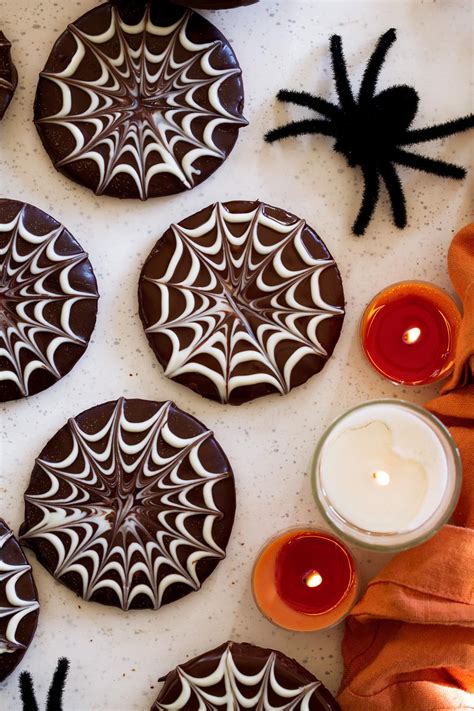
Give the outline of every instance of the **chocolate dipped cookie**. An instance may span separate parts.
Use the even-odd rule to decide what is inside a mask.
[[[39,612],[38,597],[30,566],[20,545],[5,522],[0,518],[0,682],[7,678],[22,660],[35,634]]]
[[[25,520],[21,529],[22,541],[33,549],[41,563],[60,581],[83,598],[127,610],[133,608],[157,609],[198,589],[223,558],[234,520],[235,494],[233,474],[228,460],[211,432],[200,422],[169,402],[162,403],[133,399],[122,399],[93,407],[72,419],[46,445],[36,462],[25,498]]]
[[[11,44],[0,30],[0,121],[4,116],[6,111],[14,95],[18,81],[18,76],[17,71],[11,56]]]
[[[55,44],[39,80],[35,104],[35,121],[43,143],[57,169],[75,181],[99,194],[122,198],[148,198],[168,195],[191,189],[206,179],[222,164],[233,148],[240,128],[247,123],[242,114],[244,97],[240,67],[229,43],[213,25],[197,13],[167,2],[134,1],[108,2],[93,9],[71,24]]]
[[[139,304],[140,314],[149,342],[166,375],[206,397],[225,403],[239,404],[270,393],[285,394],[321,370],[332,353],[340,334],[344,315],[344,295],[339,271],[327,248],[315,231],[305,221],[286,211],[257,201],[234,201],[214,204],[170,227],[156,244],[144,265],[139,282]]]
[[[96,279],[87,255],[68,230],[52,217],[32,205],[9,199],[0,199],[0,402],[26,397],[40,392],[49,387],[69,372],[86,350],[95,325],[98,295]]]
[[[251,5],[256,3],[260,0],[172,0],[177,4],[198,9],[228,9]]]
[[[330,693],[316,677],[296,662],[280,652],[244,643],[227,642],[213,650],[203,654],[179,666],[165,677],[164,685],[151,711],[179,710],[198,711],[205,708],[211,711],[225,711],[230,708],[238,710],[257,711],[261,709],[268,711],[339,711],[339,706]]]

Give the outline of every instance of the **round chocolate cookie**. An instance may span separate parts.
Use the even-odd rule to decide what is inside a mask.
[[[198,9],[226,9],[235,8],[243,6],[247,6],[256,3],[260,0],[172,0],[177,4]]]
[[[35,394],[49,387],[71,370],[87,348],[96,320],[98,292],[95,277],[87,255],[75,239],[61,224],[38,208],[11,199],[0,199],[0,403]]]
[[[338,711],[340,707],[330,693],[316,677],[297,663],[280,652],[244,643],[228,642],[179,666],[166,676],[164,685],[151,710],[198,711],[205,708],[214,711],[234,709],[277,711]]]
[[[231,151],[237,139],[239,129],[247,123],[242,115],[244,97],[240,67],[229,43],[213,25],[196,13],[168,3],[127,0],[116,3],[109,2],[91,10],[72,24],[55,44],[38,84],[35,106],[35,121],[43,143],[57,169],[75,181],[101,194],[122,198],[147,198],[173,194],[197,186],[219,167]]]
[[[328,250],[315,231],[302,220],[283,210],[258,202],[234,201],[212,205],[168,229],[154,247],[143,268],[139,286],[140,313],[150,344],[168,376],[206,397],[225,403],[238,404],[271,393],[284,394],[322,369],[338,341],[344,314],[344,298],[340,274]]]
[[[94,407],[71,419],[48,443],[37,460],[25,498],[25,521],[21,529],[22,540],[34,550],[41,563],[59,580],[85,599],[123,608],[158,608],[198,589],[223,558],[234,520],[235,494],[233,474],[228,460],[211,432],[201,423],[171,403],[121,399]]]
[[[30,566],[20,545],[9,528],[4,521],[0,518],[0,682],[7,678],[22,660],[32,640],[36,630],[39,611],[38,597]]]
[[[0,120],[2,119],[12,99],[16,89],[18,80],[18,76],[16,68],[11,57],[11,44],[0,30]]]

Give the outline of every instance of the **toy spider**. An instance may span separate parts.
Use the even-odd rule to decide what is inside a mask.
[[[47,700],[46,711],[62,711],[62,700],[64,689],[69,667],[69,661],[64,657],[59,659],[49,690]],[[20,676],[19,685],[23,707],[23,711],[38,711],[38,705],[36,699],[32,677],[28,671],[23,671]]]
[[[364,72],[357,100],[354,96],[348,77],[340,36],[332,35],[330,43],[334,78],[339,102],[339,106],[306,92],[281,90],[277,96],[280,101],[293,103],[316,111],[324,117],[294,122],[266,133],[265,140],[271,143],[286,137],[315,133],[336,138],[334,149],[344,155],[350,167],[360,166],[364,180],[364,192],[361,206],[352,231],[357,235],[363,234],[368,225],[378,200],[380,177],[383,181],[389,196],[395,225],[400,229],[406,226],[406,205],[402,186],[394,164],[399,164],[444,177],[463,179],[467,171],[462,167],[407,151],[404,147],[443,137],[463,131],[474,126],[474,114],[440,124],[420,129],[410,129],[418,108],[419,96],[414,88],[404,85],[393,86],[375,94],[377,80],[388,50],[396,38],[396,31],[392,28],[381,36]]]

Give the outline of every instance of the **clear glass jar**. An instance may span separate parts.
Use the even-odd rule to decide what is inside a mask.
[[[371,549],[385,551],[398,551],[412,547],[429,539],[450,519],[458,500],[462,482],[462,466],[459,451],[448,429],[433,415],[424,408],[402,400],[392,399],[384,399],[366,402],[346,412],[331,424],[321,438],[314,453],[311,476],[314,498],[323,517],[340,536],[351,543]],[[338,426],[351,416],[373,405],[382,405],[390,407],[402,408],[414,415],[427,425],[437,438],[443,450],[446,460],[446,485],[439,505],[420,525],[408,530],[395,530],[387,532],[370,531],[356,525],[339,513],[329,498],[321,480],[321,466],[322,454],[330,436]]]

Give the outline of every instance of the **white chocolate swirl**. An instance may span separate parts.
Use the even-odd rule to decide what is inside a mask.
[[[26,204],[0,200],[0,402],[3,384],[13,383],[20,396],[32,394],[30,384],[35,371],[45,371],[53,383],[73,366],[68,355],[68,366],[61,362],[61,352],[72,345],[80,348],[73,362],[88,345],[89,325],[84,329],[76,311],[84,301],[98,298],[96,286],[87,256],[64,228],[40,210]],[[10,219],[4,219],[11,206],[16,206],[16,214]]]
[[[159,404],[142,401],[121,399],[92,409],[71,420],[56,437],[63,443],[65,435],[69,443],[67,450],[58,462],[53,439],[37,461],[30,488],[39,493],[26,493],[26,521],[22,529],[22,537],[37,553],[42,540],[54,548],[56,560],[49,568],[58,579],[74,572],[82,598],[120,606],[124,611],[134,606],[160,608],[168,591],[167,602],[200,587],[199,563],[221,560],[226,555],[217,538],[226,544],[233,517],[222,524],[227,534],[215,536],[214,526],[224,518],[216,500],[216,487],[221,486],[219,497],[234,496],[233,479],[228,462],[209,431],[169,402]],[[38,522],[29,527],[28,522],[32,514]],[[178,585],[179,593],[168,590]]]
[[[25,618],[39,608],[39,602],[34,599],[24,599],[18,590],[24,575],[31,576],[31,566],[26,562],[12,562],[14,558],[19,559],[19,555],[12,554],[11,549],[8,556],[4,554],[8,544],[14,542],[13,535],[2,523],[0,537],[0,655],[9,654],[19,651],[25,650],[25,645],[18,640],[18,633]],[[15,542],[19,554],[20,550],[18,544]]]
[[[152,346],[165,368],[165,375],[183,382],[194,375],[209,380],[220,402],[233,402],[233,393],[241,388],[267,387],[267,392],[284,394],[320,369],[329,355],[317,336],[321,324],[329,319],[338,319],[334,326],[335,341],[338,337],[344,311],[340,305],[327,303],[322,296],[320,281],[325,270],[333,270],[335,280],[339,280],[337,269],[330,255],[303,220],[261,203],[219,203],[171,228],[151,254],[143,270],[140,291],[141,316]],[[164,338],[169,346],[166,357],[159,357]],[[298,375],[300,367],[305,377]]]
[[[201,662],[201,667],[212,667],[211,673],[200,675],[193,675],[190,668],[197,659],[190,663],[177,668],[173,674],[173,688],[165,686],[151,711],[177,711],[190,708],[200,711],[255,709],[263,711],[308,711],[324,709],[330,711],[333,707],[321,693],[322,685],[318,680],[302,685],[297,685],[297,681],[287,670],[284,675],[277,653],[270,651],[266,659],[262,656],[251,660],[233,655],[233,642],[223,647],[221,655],[214,659],[214,653],[209,653],[212,658]],[[294,683],[287,687],[284,677]],[[245,645],[251,650],[253,646]],[[202,661],[207,655],[202,655]]]
[[[4,90],[13,92],[15,90],[17,81],[17,75],[12,62],[10,54],[11,44],[6,38],[0,30],[0,90]]]
[[[3,78],[0,75],[0,90],[6,90],[13,91],[15,87],[14,86],[13,82]]]
[[[151,16],[150,5],[146,4],[143,18],[135,24],[126,24],[115,7],[111,5],[109,24],[104,31],[94,34],[79,29],[80,21],[69,26],[68,31],[75,41],[76,49],[63,71],[44,71],[41,76],[56,85],[62,94],[60,110],[51,115],[41,115],[37,121],[38,125],[58,126],[68,130],[74,146],[56,162],[56,167],[63,169],[71,164],[86,160],[95,163],[97,178],[94,185],[96,194],[108,193],[109,186],[116,177],[125,176],[132,180],[138,197],[145,200],[152,194],[168,194],[150,186],[155,176],[174,176],[179,187],[171,192],[193,188],[201,171],[197,164],[203,159],[224,160],[227,153],[214,138],[221,130],[246,125],[238,107],[232,108],[222,96],[228,81],[242,73],[236,61],[229,61],[229,48],[226,61],[222,59],[223,42],[219,40],[208,42],[191,41],[187,30],[195,15],[192,11],[185,11],[169,26],[155,25]],[[84,78],[83,65],[98,67],[95,79]]]

